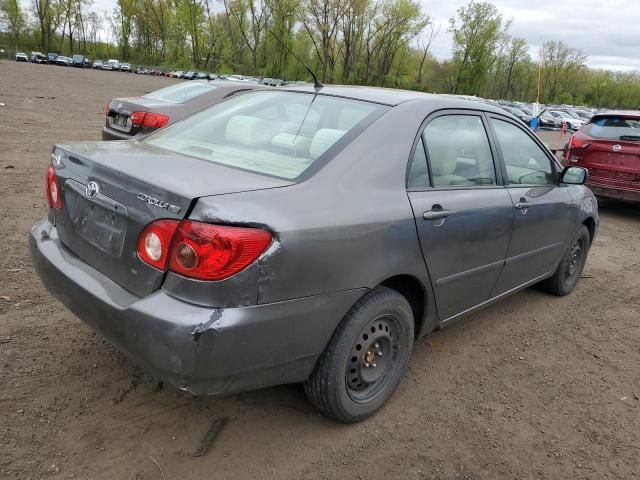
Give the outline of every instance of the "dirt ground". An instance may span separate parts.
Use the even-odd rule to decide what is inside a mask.
[[[558,299],[531,288],[418,342],[406,378],[392,400],[374,418],[351,427],[325,420],[307,403],[300,385],[277,387],[224,398],[194,398],[166,387],[158,392],[127,360],[49,296],[33,273],[27,247],[27,232],[34,221],[44,216],[44,175],[52,144],[62,141],[99,139],[104,104],[109,97],[137,95],[172,83],[170,79],[3,61],[0,65],[0,280],[0,479],[75,478],[106,479],[413,479],[632,479],[640,477],[640,207],[609,203],[601,206],[602,225],[580,284],[572,295]],[[229,419],[206,456],[191,456],[211,422],[220,415]]]

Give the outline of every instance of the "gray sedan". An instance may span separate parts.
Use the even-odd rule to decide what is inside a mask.
[[[116,98],[109,101],[105,108],[105,125],[102,130],[102,140],[125,140],[133,138],[140,139],[149,134],[236,93],[262,87],[244,82],[236,82],[220,80],[215,82],[201,81],[175,84],[146,94],[140,97],[126,98]]]
[[[414,340],[510,294],[535,284],[555,295],[568,295],[578,282],[599,223],[596,199],[584,185],[586,170],[574,166],[563,169],[535,135],[515,117],[489,105],[412,92],[370,88],[330,87],[306,87],[239,93],[137,142],[99,142],[56,145],[47,174],[48,218],[34,225],[29,238],[33,263],[42,281],[61,302],[151,374],[193,394],[223,394],[290,382],[304,382],[308,399],[331,419],[352,423],[373,414],[392,395],[407,369]]]

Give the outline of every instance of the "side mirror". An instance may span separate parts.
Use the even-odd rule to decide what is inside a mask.
[[[582,185],[586,182],[588,175],[587,169],[581,167],[573,166],[568,166],[564,168],[560,178],[561,183],[573,185]]]

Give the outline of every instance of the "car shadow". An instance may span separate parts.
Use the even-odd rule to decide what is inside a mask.
[[[598,206],[600,214],[610,215],[622,219],[640,221],[640,203],[635,203],[609,199],[598,198]]]

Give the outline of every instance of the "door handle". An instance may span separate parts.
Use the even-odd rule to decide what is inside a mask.
[[[530,205],[526,202],[519,202],[515,204],[515,208],[520,210],[524,210],[528,209]]]
[[[423,213],[423,219],[428,220],[444,219],[450,216],[452,212],[448,210],[431,210]]]

